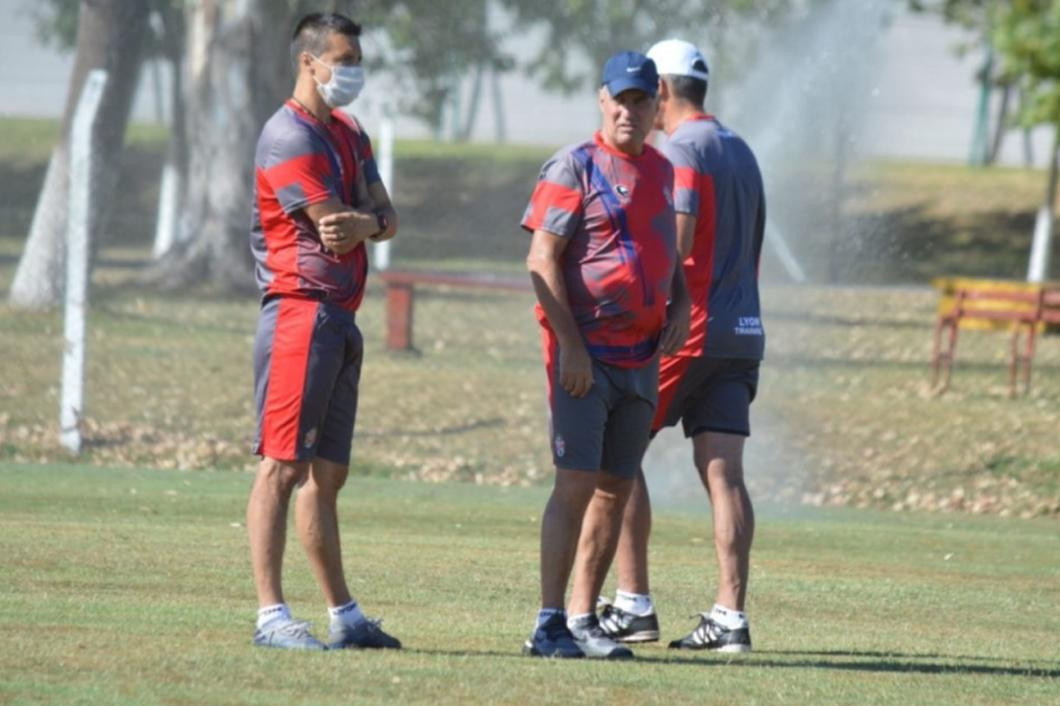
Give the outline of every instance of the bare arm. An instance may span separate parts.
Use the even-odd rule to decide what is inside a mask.
[[[676,261],[672,280],[670,300],[667,313],[667,321],[660,338],[660,349],[664,354],[673,355],[680,351],[688,336],[690,325],[690,300],[687,289],[682,262]]]
[[[381,181],[365,184],[362,174],[358,174],[357,191],[358,208],[351,208],[335,198],[305,208],[307,215],[316,223],[322,242],[331,250],[339,254],[343,254],[352,250],[363,241],[369,239],[378,242],[391,239],[397,231],[397,215],[391,203],[388,192]],[[387,227],[380,231],[378,213],[386,215]]]
[[[527,265],[536,294],[552,329],[558,338],[560,351],[560,384],[573,397],[583,397],[593,385],[592,362],[571,311],[560,265],[560,260],[568,240],[544,230],[538,229],[534,231],[527,261]]]
[[[328,249],[340,255],[350,252],[359,244],[379,231],[377,215],[370,209],[354,209],[333,196],[325,201],[307,206],[304,210],[307,216],[315,223],[322,242]]]
[[[679,256],[679,260],[683,260],[690,256],[693,248],[695,229],[697,221],[697,217],[686,213],[676,213],[677,247]]]

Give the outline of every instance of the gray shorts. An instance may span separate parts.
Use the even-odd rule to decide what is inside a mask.
[[[550,438],[554,464],[559,468],[594,472],[600,470],[619,477],[632,478],[640,467],[649,439],[657,399],[658,359],[641,368],[621,368],[593,360],[593,385],[584,398],[573,398],[560,384],[557,344],[546,341],[546,366],[548,381],[550,415]]]
[[[269,299],[261,309],[254,351],[255,389],[258,418],[255,452],[261,455],[283,461],[305,461],[317,457],[343,465],[349,463],[358,399],[358,386],[364,344],[353,314],[330,302],[285,296]]]

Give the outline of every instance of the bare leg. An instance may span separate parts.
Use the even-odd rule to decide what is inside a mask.
[[[648,563],[648,548],[652,522],[650,499],[642,468],[637,474],[630,497],[625,507],[616,555],[618,588],[626,592],[646,595],[650,593]]]
[[[341,547],[337,514],[337,497],[348,476],[348,466],[317,458],[312,461],[307,482],[298,492],[296,503],[296,525],[301,542],[329,607],[344,605],[351,600],[342,565]]]
[[[715,544],[719,570],[719,581],[716,603],[733,610],[743,611],[749,576],[750,553],[754,534],[754,517],[753,508],[743,478],[742,457],[745,438],[741,436],[714,432],[704,432],[693,439],[695,464],[712,501]]]
[[[246,510],[246,519],[252,564],[259,606],[266,606],[284,602],[281,579],[286,533],[287,512],[291,494],[298,483],[304,479],[308,470],[308,464],[304,462],[286,462],[264,457],[259,465]]]
[[[624,510],[634,483],[633,478],[620,478],[601,471],[597,476],[597,485],[586,510],[581,529],[574,569],[574,579],[568,611],[571,616],[595,611],[595,603],[613,559],[618,544]]]
[[[589,472],[556,468],[554,487],[543,514],[541,530],[541,587],[543,608],[563,609],[565,592],[573,565],[583,518],[596,487],[598,472]]]

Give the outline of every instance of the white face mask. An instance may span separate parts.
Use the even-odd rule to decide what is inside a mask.
[[[331,79],[325,83],[316,80],[318,90],[327,105],[333,108],[344,106],[355,100],[359,95],[365,84],[365,73],[362,66],[347,66],[343,65],[331,66],[325,63],[313,55],[313,59],[331,70]]]

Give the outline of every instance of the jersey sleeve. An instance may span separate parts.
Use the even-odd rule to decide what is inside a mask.
[[[344,123],[349,126],[356,139],[356,160],[363,170],[366,184],[381,182],[381,178],[375,158],[370,137],[358,120],[350,115],[336,111]]]
[[[290,132],[274,141],[267,153],[265,163],[260,165],[265,179],[272,188],[285,213],[292,215],[307,206],[323,202],[332,197],[340,199],[342,191],[338,175],[334,173],[325,145],[308,131],[300,130]]]
[[[711,177],[707,174],[703,174],[694,153],[685,145],[676,141],[668,141],[662,147],[663,153],[674,167],[674,207],[676,212],[688,214],[698,217],[701,198],[705,183]]]
[[[529,203],[524,213],[521,223],[522,228],[531,232],[539,229],[547,231],[561,237],[569,238],[574,234],[581,220],[583,209],[583,192],[576,164],[569,154],[552,157],[543,167]]]

